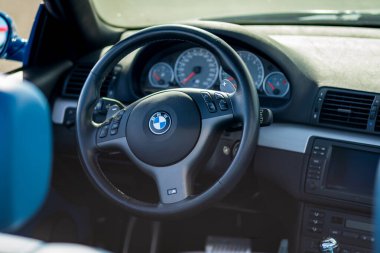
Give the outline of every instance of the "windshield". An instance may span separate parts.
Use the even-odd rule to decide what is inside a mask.
[[[380,0],[279,0],[186,0],[188,1],[179,0],[93,0],[95,8],[99,16],[106,22],[114,26],[123,27],[143,27],[151,25],[167,23],[173,23],[181,21],[199,19],[220,19],[226,17],[235,17],[262,14],[291,13],[321,10],[330,11],[344,11],[373,12],[380,9]]]

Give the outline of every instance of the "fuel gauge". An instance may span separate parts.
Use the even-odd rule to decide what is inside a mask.
[[[279,72],[272,72],[265,78],[264,83],[263,89],[266,95],[272,97],[282,97],[286,96],[289,91],[290,85],[283,73]]]
[[[172,68],[169,64],[163,62],[159,62],[152,66],[149,72],[149,81],[151,85],[152,86],[158,88],[167,88],[174,79],[174,72]]]

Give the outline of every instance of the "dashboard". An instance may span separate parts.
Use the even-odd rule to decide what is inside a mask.
[[[380,148],[380,86],[377,79],[380,60],[380,32],[376,29],[333,27],[273,26],[238,26],[207,23],[199,26],[219,36],[234,48],[245,63],[258,92],[261,106],[270,108],[274,115],[274,124],[260,129],[253,167],[256,177],[272,182],[272,189],[278,189],[297,201],[297,209],[293,213],[299,215],[294,223],[299,237],[298,252],[318,252],[314,247],[321,237],[337,233],[336,237],[347,245],[348,249],[369,251],[372,246],[371,221],[373,178],[379,167]],[[205,88],[233,93],[239,85],[232,74],[213,53],[196,45],[180,41],[151,43],[120,62],[114,77],[110,78],[106,89],[101,91],[103,95],[128,103],[160,90],[184,87]],[[102,53],[96,52],[77,61],[63,84],[63,92],[54,100],[53,121],[56,125],[69,125],[70,115],[74,115],[78,93],[70,93],[70,80],[84,75],[74,74],[87,66],[88,73]],[[222,167],[232,161],[234,149],[238,146],[240,136],[238,131],[225,133],[215,150],[210,167]],[[355,157],[355,166],[345,171],[335,170],[345,163],[354,164],[345,158]],[[366,177],[361,173],[350,176],[360,164],[367,165]],[[62,143],[68,140],[64,137],[68,130],[60,128]],[[317,214],[324,214],[324,219],[308,219]],[[357,189],[348,188],[352,185],[351,180],[359,182]],[[63,153],[76,148],[61,148]],[[354,241],[343,234],[356,236]],[[352,221],[362,227],[352,226]],[[270,199],[277,200],[278,195]]]
[[[229,93],[234,93],[238,85],[239,85],[231,72],[225,69],[220,61],[213,53],[206,49],[198,46],[187,43],[175,43],[167,45],[155,44],[143,49],[137,56],[134,62],[137,71],[135,78],[140,86],[136,87],[137,91],[144,95],[171,88],[199,88],[217,90]],[[255,86],[260,97],[264,99],[269,99],[278,103],[284,103],[289,100],[291,91],[291,84],[283,72],[273,61],[269,60],[259,52],[243,47],[234,47],[234,48],[245,64],[253,80]]]

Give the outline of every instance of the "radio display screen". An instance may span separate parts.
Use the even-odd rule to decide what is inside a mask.
[[[362,230],[370,232],[373,232],[374,230],[373,224],[372,224],[365,222],[358,221],[354,220],[347,219],[345,225],[345,227],[355,229]]]
[[[330,161],[328,165],[327,176],[325,185],[327,189],[336,190],[359,195],[372,197],[374,189],[374,186],[377,169],[379,165],[379,154],[377,153],[334,146],[332,146],[332,151]]]

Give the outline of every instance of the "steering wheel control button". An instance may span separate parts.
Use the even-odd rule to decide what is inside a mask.
[[[210,102],[206,103],[208,111],[212,113],[216,112],[216,107],[214,103],[215,102]]]
[[[221,111],[225,111],[228,110],[228,105],[226,100],[224,99],[220,99],[218,105],[219,103],[219,107]]]
[[[225,97],[223,96],[224,95],[218,92],[217,91],[214,95],[214,96],[216,100],[225,99]]]
[[[107,125],[109,124],[105,125],[101,128],[99,136],[99,138],[103,138],[106,137],[108,133],[109,125]]]
[[[115,115],[114,120],[116,121],[120,121],[125,111],[123,110],[121,110]]]
[[[111,130],[118,129],[119,125],[119,122],[117,121],[115,122],[113,122],[111,126]]]
[[[217,110],[215,105],[214,102],[210,102],[206,103],[208,109],[210,113],[215,113]]]
[[[201,92],[201,94],[203,98],[203,99],[206,103],[211,102],[212,102],[212,99],[209,93],[207,92]]]
[[[111,106],[110,106],[107,112],[107,116],[106,117],[107,119],[114,116],[120,109],[118,105],[113,105]]]
[[[150,117],[149,124],[150,131],[154,134],[159,135],[161,135],[165,133],[170,129],[171,125],[171,118],[169,114],[165,112],[161,111],[157,112],[156,112]]]
[[[167,191],[167,195],[172,195],[177,194],[177,189],[175,188],[171,189],[168,189]]]

